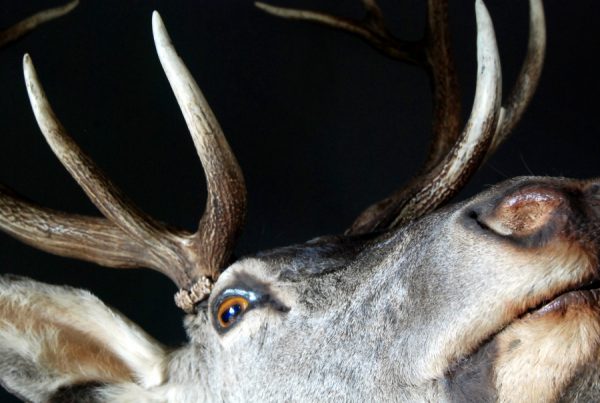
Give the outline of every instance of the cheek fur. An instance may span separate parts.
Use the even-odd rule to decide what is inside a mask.
[[[542,316],[530,315],[514,323],[497,336],[497,352],[494,364],[495,383],[501,401],[554,401],[571,381],[580,367],[592,364],[598,366],[600,343],[600,307],[583,304],[570,306],[564,310],[553,312]]]

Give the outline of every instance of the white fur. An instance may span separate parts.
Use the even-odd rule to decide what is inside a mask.
[[[48,391],[53,391],[59,386],[89,380],[113,380],[115,375],[107,375],[104,367],[94,365],[94,359],[84,362],[65,362],[60,359],[62,349],[71,348],[72,341],[61,340],[63,332],[76,331],[91,336],[95,345],[100,346],[124,364],[138,384],[147,388],[165,383],[167,355],[163,347],[125,317],[110,309],[89,292],[66,287],[48,285],[29,280],[19,279],[7,279],[0,276],[0,344],[3,354],[16,356],[25,363],[39,369],[45,375],[40,377],[41,383],[39,387]],[[40,395],[35,392],[29,398]],[[6,384],[10,388],[17,386]]]

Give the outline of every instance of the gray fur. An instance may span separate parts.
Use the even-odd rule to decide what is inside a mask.
[[[144,387],[141,382],[94,382],[75,379],[68,384],[58,382],[64,374],[48,375],[42,363],[10,354],[10,346],[4,346],[0,367],[0,378],[7,387],[26,397],[41,382],[49,386],[36,397],[80,394],[91,401],[144,401],[155,402],[240,401],[499,401],[512,400],[497,388],[502,382],[498,366],[503,355],[520,351],[529,340],[510,339],[505,350],[501,348],[502,338],[528,309],[535,308],[551,287],[567,287],[564,272],[570,257],[557,255],[546,263],[538,251],[567,239],[575,245],[592,241],[600,212],[586,207],[585,182],[543,178],[521,178],[504,183],[467,202],[443,209],[397,230],[365,238],[323,237],[304,244],[265,252],[239,260],[226,270],[219,280],[207,304],[199,306],[196,314],[187,316],[185,324],[190,340],[189,344],[156,360],[164,362],[164,381]],[[492,229],[498,224],[488,217],[508,197],[533,187],[563,194],[566,199],[540,231],[545,233],[523,244],[518,236],[499,235]],[[568,382],[553,394],[556,399],[586,401],[600,398],[598,354],[597,348],[591,358],[576,358],[577,370],[568,369]],[[230,289],[241,289],[269,296],[227,330],[217,327],[214,307]],[[507,304],[523,302],[524,307],[507,318],[503,313]],[[584,266],[576,261],[566,275],[579,278]],[[31,293],[48,286],[30,281]],[[600,339],[600,334],[589,334],[584,343]],[[560,366],[556,377],[566,376]],[[548,371],[540,364],[539,371]]]
[[[209,306],[224,288],[239,275],[254,277],[290,308],[289,312],[271,312],[268,306],[248,315],[237,326],[254,328],[251,333],[238,338],[226,349],[221,342],[230,335],[219,335],[213,329],[207,308],[186,320],[192,343],[174,356],[170,366],[174,381],[189,384],[200,381],[209,390],[213,400],[293,401],[298,400],[406,401],[451,400],[493,401],[498,398],[494,385],[495,345],[489,339],[510,323],[492,320],[494,312],[503,309],[501,299],[494,293],[501,292],[515,270],[534,270],[535,253],[530,256],[532,267],[515,267],[504,244],[513,242],[482,228],[468,217],[469,211],[478,210],[482,214],[496,205],[502,196],[531,183],[554,183],[550,181],[529,178],[511,181],[490,191],[470,202],[441,211],[401,229],[371,240],[321,239],[299,247],[285,248],[242,260],[227,270],[232,274],[219,282]],[[522,284],[513,298],[523,298],[532,292],[532,284]],[[460,344],[466,334],[476,336],[471,348]],[[445,366],[437,370],[430,368],[430,362],[441,357]],[[593,374],[598,374],[598,363],[587,364]],[[537,279],[546,286],[554,279],[544,276]],[[345,248],[337,249],[340,243],[352,244],[351,253]],[[317,270],[313,260],[322,265]],[[588,389],[597,397],[596,389]]]

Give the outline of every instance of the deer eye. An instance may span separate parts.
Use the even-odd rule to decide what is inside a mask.
[[[220,304],[217,311],[217,319],[220,326],[225,329],[229,327],[235,323],[247,309],[250,303],[247,299],[241,296],[232,296],[223,300]]]
[[[269,308],[276,311],[283,312],[289,311],[289,309],[276,300],[272,298],[268,291],[263,289],[259,290],[260,286],[254,285],[254,289],[250,290],[248,284],[234,286],[227,289],[218,295],[210,306],[212,322],[217,331],[222,334],[228,331],[243,319],[243,315],[249,311],[258,308]]]

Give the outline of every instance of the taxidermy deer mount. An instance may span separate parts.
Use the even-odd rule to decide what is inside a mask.
[[[196,232],[175,228],[148,216],[111,183],[86,153],[71,139],[51,107],[29,55],[23,61],[26,87],[37,123],[53,151],[105,218],[60,212],[29,202],[5,186],[0,186],[0,228],[20,240],[48,252],[119,268],[149,267],[166,275],[180,288],[174,301],[187,314],[185,323],[190,343],[170,351],[88,292],[64,286],[54,286],[11,275],[0,276],[0,380],[6,389],[27,401],[146,401],[151,402],[331,400],[384,401],[508,401],[597,400],[600,395],[599,367],[600,321],[598,270],[598,222],[600,211],[600,181],[542,177],[524,177],[506,181],[463,203],[442,207],[465,183],[514,128],[534,92],[541,70],[546,42],[542,1],[530,0],[530,35],[526,60],[510,95],[502,97],[500,64],[491,17],[481,0],[475,2],[477,21],[477,88],[469,119],[461,126],[457,79],[449,46],[447,2],[429,0],[424,40],[406,41],[393,37],[375,0],[363,0],[365,19],[357,21],[312,11],[294,10],[258,3],[259,8],[278,16],[318,22],[356,34],[389,57],[423,68],[430,78],[433,96],[433,140],[423,168],[408,185],[363,211],[343,235],[320,237],[307,242],[232,260],[234,244],[245,218],[246,192],[241,170],[214,116],[188,69],[176,52],[158,12],[152,18],[155,48],[190,132],[207,177],[208,199]],[[0,34],[6,44],[37,24],[65,12],[65,8],[43,13]]]

